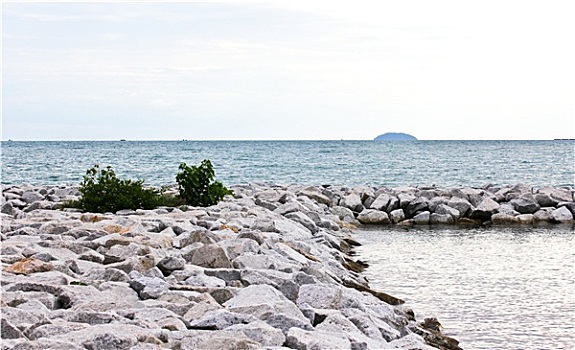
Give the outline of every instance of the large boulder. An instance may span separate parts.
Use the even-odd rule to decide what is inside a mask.
[[[541,207],[539,204],[531,194],[526,194],[514,199],[509,202],[513,206],[515,210],[521,214],[532,214],[539,210]]]
[[[470,218],[475,219],[480,219],[478,220],[486,221],[490,219],[492,215],[496,213],[500,206],[497,202],[492,199],[487,197],[480,202],[477,207],[472,210],[470,214]]]
[[[559,208],[554,210],[551,215],[554,221],[562,223],[572,222],[574,217],[572,213],[565,207],[561,207]]]
[[[357,219],[360,223],[365,224],[387,224],[391,222],[386,212],[381,211],[373,209],[365,209],[358,215]]]
[[[232,268],[232,264],[226,250],[222,247],[216,244],[206,244],[195,251],[192,257],[191,262],[192,264],[204,267],[213,268]]]
[[[360,195],[356,193],[352,193],[342,198],[339,205],[347,208],[353,211],[358,213],[362,211],[363,211],[364,207]]]

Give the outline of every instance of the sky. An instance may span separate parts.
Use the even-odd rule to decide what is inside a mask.
[[[294,1],[110,2],[2,2],[2,140],[341,140],[368,140],[386,132],[406,132],[422,140],[533,140],[575,137],[575,20],[575,1],[443,1]]]

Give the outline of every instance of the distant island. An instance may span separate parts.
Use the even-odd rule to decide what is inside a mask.
[[[402,141],[417,140],[417,138],[411,135],[404,133],[389,132],[378,136],[373,140],[378,141]]]

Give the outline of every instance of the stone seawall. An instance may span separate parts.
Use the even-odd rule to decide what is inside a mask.
[[[573,189],[547,188],[537,190],[521,185],[502,189],[368,188],[249,185],[232,187],[235,193],[217,205],[206,208],[186,207],[149,210],[127,210],[105,214],[83,213],[63,207],[64,202],[78,197],[77,187],[39,187],[22,185],[2,187],[1,263],[1,327],[2,349],[353,349],[459,349],[457,341],[442,334],[439,322],[432,318],[417,320],[401,299],[371,288],[361,272],[367,265],[353,257],[353,247],[357,244],[350,229],[362,224],[494,224],[573,223]]]

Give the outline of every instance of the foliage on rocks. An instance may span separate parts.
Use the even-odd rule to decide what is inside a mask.
[[[84,211],[97,213],[114,212],[125,209],[153,209],[159,206],[178,207],[186,204],[193,206],[208,206],[217,204],[225,195],[234,194],[220,182],[215,181],[215,174],[212,163],[206,159],[198,166],[188,166],[184,163],[180,164],[176,180],[178,184],[179,196],[165,194],[165,189],[144,188],[144,180],[119,179],[110,165],[102,169],[98,164],[87,170],[79,189],[82,196],[76,201],[68,202],[67,206],[75,207]]]
[[[189,166],[185,163],[181,163],[179,167],[180,172],[176,175],[176,179],[179,189],[179,197],[183,199],[187,204],[194,206],[209,206],[214,205],[223,199],[225,195],[233,195],[233,192],[225,187],[221,182],[215,180],[215,173],[211,161],[205,158],[199,166]]]
[[[95,166],[87,170],[79,189],[83,196],[74,204],[79,208],[85,211],[102,213],[109,212],[116,212],[123,209],[153,209],[162,203],[162,196],[159,190],[151,188],[146,188],[143,186],[144,180],[139,180],[119,179],[110,165],[101,169],[99,165]]]

